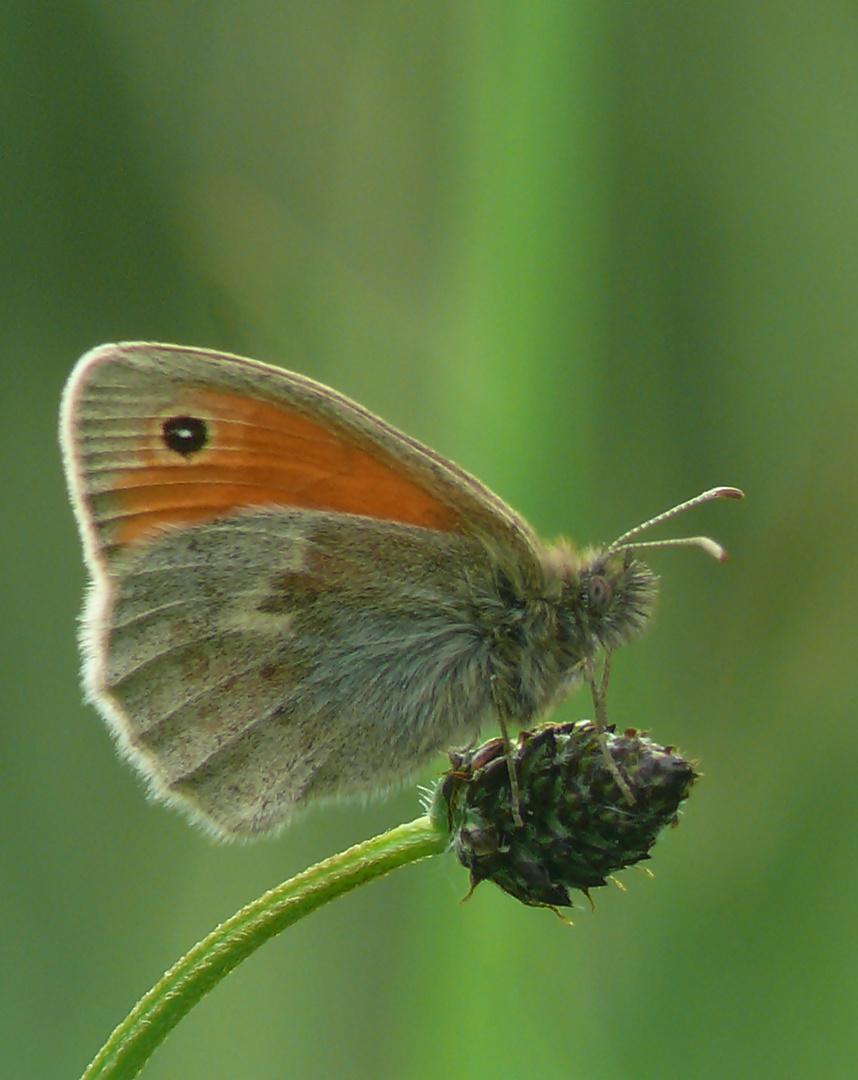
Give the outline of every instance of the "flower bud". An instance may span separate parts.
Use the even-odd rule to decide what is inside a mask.
[[[589,897],[590,888],[605,885],[608,874],[649,858],[649,852],[663,827],[677,823],[679,807],[697,777],[694,767],[672,747],[663,748],[632,728],[618,735],[612,727],[606,733],[608,750],[627,782],[634,801],[631,805],[606,763],[595,724],[585,720],[574,723],[548,724],[521,733],[513,750],[513,764],[518,778],[521,825],[514,824],[509,768],[501,738],[495,738],[473,750],[450,752],[452,767],[437,789],[434,812],[446,813],[458,859],[469,870],[472,890],[483,880],[490,880],[525,904],[537,906],[570,906],[570,890],[579,889]]]

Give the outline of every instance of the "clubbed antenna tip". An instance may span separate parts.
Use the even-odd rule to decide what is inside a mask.
[[[727,553],[721,544],[709,537],[702,536],[671,538],[664,540],[629,542],[632,538],[657,525],[701,504],[722,498],[744,499],[744,492],[736,487],[721,486],[710,489],[659,514],[621,535],[609,546],[609,550],[627,550],[633,548],[652,548],[678,546],[697,546],[722,563],[727,557]]]

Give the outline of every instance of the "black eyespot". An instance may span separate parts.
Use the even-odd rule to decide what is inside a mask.
[[[600,575],[594,575],[588,581],[588,601],[590,609],[597,614],[603,614],[610,604],[613,597],[613,590],[606,578]]]
[[[208,431],[206,422],[198,417],[187,416],[183,415],[169,418],[163,422],[162,429],[163,440],[167,448],[183,456],[187,457],[203,448],[208,440]]]

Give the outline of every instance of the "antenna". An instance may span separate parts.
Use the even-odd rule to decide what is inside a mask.
[[[623,550],[634,548],[651,548],[677,546],[697,546],[718,560],[723,562],[727,557],[727,552],[721,545],[711,538],[704,536],[685,537],[628,543],[630,539],[655,526],[701,504],[722,498],[743,499],[745,493],[736,487],[723,486],[710,489],[663,512],[624,533],[609,545],[608,551]]]

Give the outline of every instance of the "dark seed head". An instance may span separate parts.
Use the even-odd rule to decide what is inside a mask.
[[[649,852],[664,826],[676,823],[678,807],[687,796],[697,776],[692,765],[671,748],[662,748],[637,731],[607,732],[608,749],[631,788],[635,804],[630,805],[605,762],[595,727],[589,720],[573,723],[546,725],[520,735],[513,754],[519,782],[522,825],[516,827],[512,816],[509,773],[501,739],[494,739],[475,750],[451,753],[452,766],[436,792],[435,812],[446,813],[458,859],[470,872],[472,887],[488,879],[527,905],[559,907],[571,905],[570,891],[606,885],[607,875],[650,857]]]

